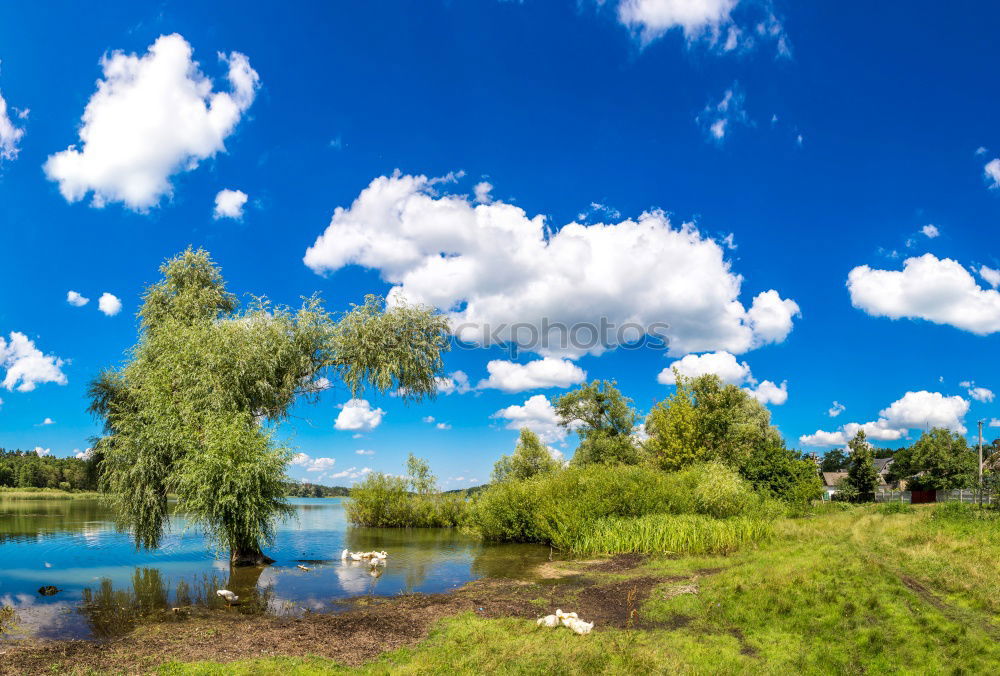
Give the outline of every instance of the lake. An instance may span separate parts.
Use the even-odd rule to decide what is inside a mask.
[[[183,514],[174,514],[159,550],[136,551],[128,535],[116,531],[110,511],[97,499],[56,499],[16,500],[0,498],[0,606],[13,606],[17,614],[17,629],[0,637],[109,638],[128,631],[138,623],[174,607],[225,605],[214,591],[225,587],[242,597],[233,612],[295,614],[307,611],[334,612],[345,607],[344,599],[365,595],[391,595],[403,592],[439,592],[453,589],[479,577],[523,577],[549,556],[548,548],[535,545],[488,545],[449,529],[391,529],[357,528],[348,526],[342,499],[290,498],[296,514],[279,525],[274,543],[264,551],[277,562],[267,567],[229,568],[228,553],[215,551],[203,535],[188,526]],[[380,576],[372,576],[368,565],[339,560],[344,548],[354,551],[386,550],[389,559]],[[46,585],[60,589],[51,597],[38,593]]]

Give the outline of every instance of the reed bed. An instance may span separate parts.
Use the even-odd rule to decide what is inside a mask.
[[[65,500],[85,498],[96,498],[100,497],[100,493],[88,491],[70,492],[59,489],[37,488],[16,488],[0,487],[0,499],[23,500]]]
[[[736,517],[720,519],[694,514],[671,515],[667,514],[651,514],[636,518],[606,518],[594,521],[590,527],[580,532],[569,546],[571,552],[578,555],[609,555],[630,553],[651,554],[728,554],[749,545],[769,540],[774,534],[773,522],[751,517]]]

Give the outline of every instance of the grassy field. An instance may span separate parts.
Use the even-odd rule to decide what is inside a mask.
[[[823,506],[811,517],[778,520],[774,534],[760,546],[730,554],[661,558],[623,557],[607,562],[579,561],[548,564],[547,577],[569,576],[516,587],[525,603],[494,603],[486,587],[468,593],[466,600],[430,622],[420,636],[356,658],[330,659],[348,638],[324,634],[319,623],[296,629],[300,642],[269,644],[268,632],[262,627],[252,643],[255,659],[219,648],[219,656],[203,661],[215,642],[224,647],[237,630],[200,628],[194,622],[176,626],[181,633],[165,639],[167,628],[140,630],[132,643],[118,647],[114,662],[68,661],[48,667],[67,671],[85,664],[170,674],[477,673],[831,673],[994,673],[1000,657],[1000,522],[947,506],[927,506],[891,514],[882,507]],[[594,632],[587,636],[537,627],[532,618],[554,611],[557,601],[564,610],[580,610],[584,618],[598,620]],[[384,614],[363,616],[366,623],[407,623],[415,614],[402,599],[385,602]],[[199,662],[183,648],[207,630],[219,633],[203,639]],[[156,645],[156,651],[131,658],[128,646]]]

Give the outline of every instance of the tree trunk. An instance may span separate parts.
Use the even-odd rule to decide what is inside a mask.
[[[240,548],[232,550],[231,555],[231,564],[234,566],[262,566],[274,563],[274,560],[265,555],[258,547],[252,548]]]

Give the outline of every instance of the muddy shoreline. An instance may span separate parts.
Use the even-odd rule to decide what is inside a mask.
[[[346,665],[359,665],[387,652],[418,643],[426,637],[435,621],[469,611],[482,618],[507,617],[533,619],[561,608],[574,610],[595,624],[595,632],[611,627],[644,629],[659,626],[644,620],[638,609],[656,585],[681,579],[649,576],[635,570],[643,564],[642,557],[617,557],[597,562],[568,562],[555,566],[548,564],[544,575],[535,583],[493,578],[479,579],[451,592],[435,594],[405,594],[389,597],[360,597],[349,602],[349,608],[334,614],[307,613],[299,618],[241,614],[230,609],[193,611],[143,625],[123,637],[107,641],[25,639],[0,644],[0,674],[37,673],[53,669],[68,673],[91,671],[141,673],[155,670],[162,662],[209,660],[223,662],[269,656],[325,656]]]

